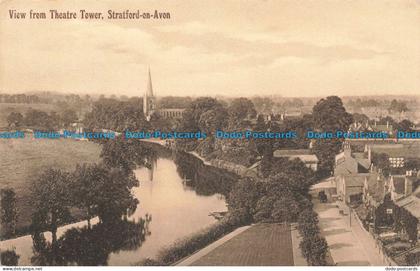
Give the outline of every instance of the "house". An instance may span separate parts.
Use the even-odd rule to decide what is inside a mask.
[[[373,129],[369,123],[368,121],[364,122],[355,122],[351,124],[349,128],[349,132],[362,132],[373,131]]]
[[[365,152],[361,153],[352,153],[350,144],[346,141],[343,145],[343,151],[335,156],[335,161],[334,176],[347,175],[351,175],[361,173],[369,173],[371,165],[371,152],[369,147]]]
[[[374,126],[373,124],[371,127],[374,132],[385,132],[389,134],[390,136],[394,134],[393,124],[392,126],[387,120],[386,124],[377,124],[375,120]]]
[[[336,185],[337,195],[344,203],[351,203],[362,200],[363,190],[365,182],[365,178],[369,177],[371,173],[371,154],[370,149],[362,153],[352,153],[350,144],[346,141],[343,145],[343,151],[336,156],[335,159],[334,176]]]
[[[353,174],[344,176],[344,175],[339,176],[335,178],[337,195],[340,200],[348,204],[359,202],[363,200],[363,190],[365,177],[369,177],[369,173],[364,173],[362,174]]]
[[[389,183],[389,187],[388,191],[391,195],[391,199],[395,202],[405,197],[409,196],[413,193],[413,189],[415,186],[417,182],[417,172],[412,170],[408,171],[407,170],[405,175],[391,175],[390,178]]]
[[[375,208],[379,206],[382,202],[384,198],[387,189],[385,177],[382,175],[380,170],[373,172],[367,176],[365,177],[363,189],[363,202],[364,202],[366,206],[374,207]]]
[[[290,159],[290,160],[297,159],[301,160],[305,165],[307,167],[315,171],[317,170],[318,160],[317,156],[311,153],[310,149],[296,149],[294,150],[275,150],[273,154],[274,159],[275,158],[282,158],[282,157]]]

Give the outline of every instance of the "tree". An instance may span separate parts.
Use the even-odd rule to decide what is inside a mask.
[[[252,217],[255,211],[255,207],[258,201],[263,194],[264,189],[262,184],[256,180],[249,178],[245,178],[240,180],[235,184],[230,193],[228,199],[229,209],[234,210],[239,210],[243,211],[247,213],[249,217]]]
[[[134,130],[149,128],[149,124],[146,120],[143,111],[141,100],[132,98],[127,101],[121,101],[114,99],[101,98],[93,104],[92,109],[89,113],[87,113],[83,121],[85,125],[89,130],[100,129],[109,129],[117,131],[121,131],[129,129]]]
[[[214,98],[206,97],[202,97],[192,102],[186,109],[180,122],[179,129],[185,131],[195,132],[201,130],[201,129],[208,132],[210,131],[212,132],[216,129],[220,129],[225,125],[226,119],[226,110],[222,103]],[[187,140],[177,140],[177,147],[186,150],[194,150],[199,143],[197,139],[191,139]]]
[[[266,155],[270,155],[270,151],[272,156],[272,152],[274,141],[275,140],[265,139],[256,139],[254,140],[255,142],[256,148],[260,156]],[[256,124],[254,128],[254,131],[259,132],[264,132],[268,131],[268,127],[264,120],[264,118],[262,115],[258,115]]]
[[[35,129],[38,129],[48,131],[58,128],[59,119],[58,115],[54,112],[50,114],[47,113],[43,111],[35,110],[30,110],[25,114],[24,121],[25,125],[26,125]]]
[[[228,108],[229,120],[229,127],[236,128],[241,127],[242,123],[245,119],[252,118],[256,116],[256,111],[252,102],[252,101],[246,98],[236,98],[238,99],[234,99]]]
[[[354,122],[363,123],[367,123],[365,122],[369,121],[368,115],[367,117],[365,114],[359,113],[353,113],[353,118]]]
[[[266,152],[268,153],[264,154],[261,160],[260,167],[260,172],[263,177],[266,178],[271,174],[272,166],[272,162],[273,158],[272,156],[272,152]]]
[[[15,112],[11,112],[7,117],[8,126],[10,127],[12,126],[16,127],[20,127],[23,123],[23,115],[20,113]]]
[[[389,155],[385,153],[377,153],[373,152],[372,155],[372,161],[374,165],[381,169],[385,177],[386,175],[386,177],[390,174],[391,168],[391,167],[389,159]]]
[[[398,128],[398,130],[405,132],[411,132],[413,131],[412,127],[414,126],[414,123],[406,119],[403,120],[399,123],[398,124],[396,128]]]
[[[296,131],[297,137],[292,139],[284,140],[280,140],[275,141],[275,148],[301,149],[305,149],[309,147],[310,139],[306,138],[305,134],[309,131],[314,130],[314,123],[313,118],[311,114],[304,114],[301,118],[295,119],[286,119],[281,127],[283,131]]]
[[[347,112],[346,111],[340,98],[336,96],[330,96],[325,99],[321,99],[313,108],[313,117],[315,128],[324,131],[334,131],[339,130],[348,131],[349,126],[353,122],[352,115]]]
[[[98,190],[106,184],[109,177],[108,174],[110,173],[103,167],[96,164],[89,165],[85,164],[81,166],[77,165],[75,170],[72,175],[70,189],[72,196],[73,204],[77,207],[81,209],[86,211],[87,218],[88,222],[88,228],[90,228],[90,219],[98,213],[98,197],[101,197],[101,191]]]
[[[126,139],[119,137],[112,140],[101,141],[102,145],[101,156],[106,166],[112,168],[118,168],[128,173],[132,171],[136,166],[149,166],[149,162],[150,158],[154,156],[154,152],[142,142],[137,140],[130,139]]]
[[[100,197],[95,197],[97,213],[101,221],[105,223],[112,223],[119,220],[124,216],[126,217],[134,213],[139,202],[134,196],[130,190],[134,187],[138,187],[139,183],[132,172],[128,173],[120,169],[114,168],[110,168],[107,173],[108,177],[105,182],[101,182],[96,186],[95,191],[100,192]]]
[[[52,233],[52,243],[56,245],[57,237],[57,227],[70,221],[71,216],[69,209],[71,205],[70,191],[69,187],[70,181],[70,176],[69,174],[58,169],[48,168],[33,182],[32,194],[34,201],[34,205],[36,210],[32,218],[32,226],[34,232],[39,232],[44,229],[46,229]]]
[[[408,108],[405,102],[401,101],[397,101],[396,99],[393,99],[388,109],[389,112],[399,112],[399,113],[408,111]]]
[[[72,123],[77,122],[78,118],[77,114],[74,110],[70,109],[67,109],[60,113],[60,119],[61,123],[64,128],[68,128]]]
[[[324,132],[334,132],[340,130],[347,131],[353,120],[351,114],[347,113],[340,98],[336,96],[330,96],[325,99],[321,99],[313,108],[313,117],[315,129]],[[323,173],[325,176],[329,176],[333,170],[335,155],[339,153],[343,139],[333,139],[327,140],[323,139],[319,139],[315,142],[314,151],[320,162],[319,165],[319,171]]]
[[[273,207],[277,199],[275,196],[267,196],[267,195],[262,197],[256,202],[255,211],[253,218],[254,222],[274,222],[272,215]]]
[[[168,97],[163,97],[158,100],[159,109],[160,108],[187,108],[188,106],[192,101],[193,100],[189,97],[182,97],[166,96]]]
[[[226,117],[227,113],[225,109],[223,108],[219,108],[217,109],[211,109],[206,111],[201,114],[199,120],[198,125],[201,131],[203,131],[209,135],[215,131],[221,129],[227,125],[227,121]]]
[[[271,216],[273,220],[273,221],[280,222],[286,222],[290,223],[296,221],[297,217],[301,210],[301,208],[298,202],[294,196],[290,193],[285,193],[285,194],[281,196],[278,200],[275,201],[272,207],[272,211]]]
[[[251,98],[256,110],[259,112],[271,112],[272,108],[274,104],[273,100],[267,97],[257,97],[259,96]]]
[[[18,265],[18,261],[20,257],[20,256],[16,254],[15,250],[4,250],[6,251],[1,251],[0,256],[1,260],[0,261],[2,265],[7,266],[16,266]]]
[[[5,236],[13,236],[15,233],[17,218],[16,195],[13,189],[9,188],[5,188],[7,189],[1,189],[0,193],[1,201],[1,222],[3,225],[5,229]]]
[[[195,131],[199,130],[199,126],[201,115],[207,111],[212,110],[218,111],[219,110],[225,110],[223,105],[217,100],[213,98],[207,97],[202,97],[192,102],[186,109],[181,122],[181,129],[188,131]]]

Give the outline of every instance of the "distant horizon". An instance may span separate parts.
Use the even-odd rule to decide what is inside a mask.
[[[353,95],[342,95],[334,94],[318,96],[286,96],[277,94],[263,95],[253,94],[255,95],[236,95],[238,96],[218,94],[212,95],[164,95],[154,94],[154,97],[158,98],[165,97],[188,97],[195,98],[206,97],[210,97],[241,98],[239,97],[250,98],[257,97],[266,98],[270,97],[291,99],[294,98],[305,98],[312,99],[319,98],[321,99],[330,96],[337,96],[341,98],[354,98],[361,97],[365,98],[376,97],[383,97],[381,98],[390,97],[402,97],[420,97],[420,94],[375,94]],[[68,95],[73,94],[81,96],[87,95],[95,97],[103,95],[108,98],[114,95],[117,97],[126,96],[129,98],[138,97],[143,97],[143,94],[139,95],[127,95],[116,92],[114,93],[89,93],[73,91],[60,91],[38,90],[25,91],[11,92],[0,91],[0,95],[5,94],[9,95],[26,94],[30,94],[34,95],[39,94],[44,94],[48,93],[62,95]]]

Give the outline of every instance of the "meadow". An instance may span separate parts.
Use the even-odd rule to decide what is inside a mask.
[[[57,168],[68,171],[74,171],[76,164],[91,163],[96,163],[100,162],[100,145],[87,141],[79,141],[71,139],[34,139],[31,134],[27,133],[25,139],[0,139],[0,188],[12,188],[16,191],[17,199],[18,216],[17,227],[18,233],[21,232],[30,225],[33,208],[30,198],[31,196],[31,182],[41,174],[46,168],[50,167]]]

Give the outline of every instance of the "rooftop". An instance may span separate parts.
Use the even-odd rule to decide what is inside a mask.
[[[297,149],[295,150],[278,150],[274,151],[273,156],[278,158],[281,157],[286,157],[290,159],[298,158],[299,159],[303,161],[304,162],[315,163],[319,162],[318,161],[317,155],[311,154],[309,149]]]

